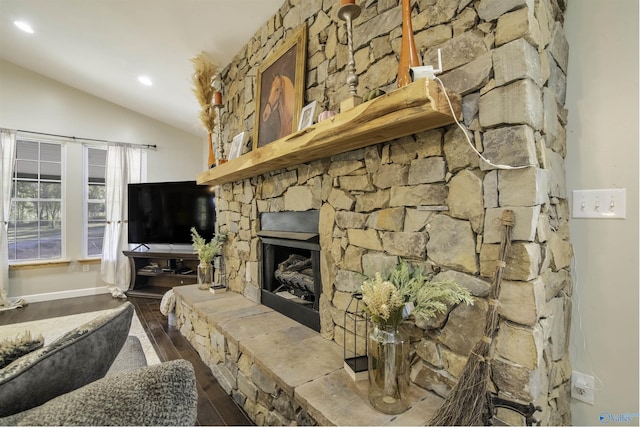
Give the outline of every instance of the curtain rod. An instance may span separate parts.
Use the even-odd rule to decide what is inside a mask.
[[[78,141],[79,140],[83,141],[98,142],[119,144],[124,145],[135,146],[145,148],[151,148],[156,149],[158,145],[144,144],[138,144],[119,142],[100,139],[86,138],[71,136],[55,134],[24,130],[18,129],[17,132],[33,134],[47,136],[70,139],[74,141]]]

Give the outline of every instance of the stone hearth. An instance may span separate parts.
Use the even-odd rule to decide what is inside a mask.
[[[204,362],[208,365],[222,386],[258,425],[377,425],[423,425],[443,402],[437,395],[417,387],[412,388],[412,407],[400,416],[385,415],[373,409],[367,401],[367,381],[354,382],[344,370],[342,348],[332,341],[324,339],[317,333],[266,306],[255,303],[236,293],[230,292],[215,294],[197,289],[196,285],[175,287],[177,321],[181,332],[195,348]]]

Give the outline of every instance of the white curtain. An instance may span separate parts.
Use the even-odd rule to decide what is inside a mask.
[[[16,130],[1,129],[0,134],[0,239],[0,307],[8,307],[11,305],[8,298],[9,290],[8,259],[8,224],[10,211],[11,199],[12,178],[16,146]]]
[[[102,279],[108,284],[113,297],[125,298],[124,292],[128,289],[131,275],[128,258],[121,253],[128,248],[127,223],[127,184],[132,183],[137,183],[141,182],[143,170],[143,148],[118,144],[109,144],[107,152],[106,173],[106,194],[105,198],[106,208],[106,222],[103,245],[101,268]]]

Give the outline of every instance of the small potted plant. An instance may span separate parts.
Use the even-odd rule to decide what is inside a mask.
[[[213,267],[211,263],[213,259],[221,253],[223,244],[226,239],[226,234],[216,234],[208,244],[205,239],[199,235],[195,227],[191,228],[192,245],[194,249],[198,254],[199,262],[197,269],[197,278],[198,288],[204,290],[209,290],[213,283]]]
[[[461,287],[453,281],[431,281],[423,273],[422,269],[415,269],[404,260],[400,260],[386,280],[378,271],[374,277],[363,282],[361,290],[364,309],[374,324],[374,328],[369,337],[369,401],[376,409],[389,414],[399,414],[409,407],[408,395],[410,366],[408,362],[409,352],[409,340],[401,333],[399,326],[407,317],[412,316],[428,319],[446,311],[448,306],[462,302],[472,304],[472,297],[467,289]]]

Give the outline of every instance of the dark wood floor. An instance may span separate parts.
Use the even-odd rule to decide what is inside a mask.
[[[193,364],[196,374],[198,394],[198,414],[197,419],[198,425],[252,425],[251,421],[246,415],[226,393],[219,384],[207,366],[202,362],[197,353],[175,327],[168,325],[167,318],[160,313],[159,308],[160,300],[132,297],[128,299],[135,307],[137,315],[141,322],[161,361],[180,359],[188,360]],[[106,309],[116,307],[125,301],[112,298],[109,294],[29,304],[24,308],[0,312],[0,325],[10,324]]]

